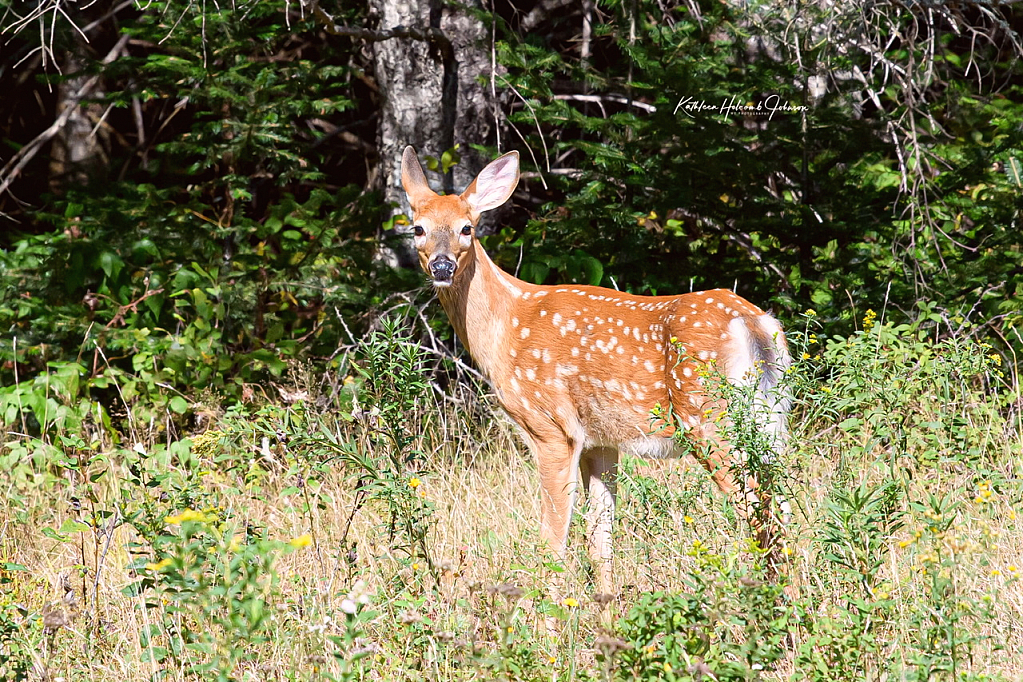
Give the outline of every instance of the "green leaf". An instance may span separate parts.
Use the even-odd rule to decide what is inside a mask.
[[[107,278],[113,278],[117,276],[123,268],[124,264],[123,260],[115,253],[111,251],[103,251],[98,258],[98,263],[105,274]]]
[[[92,530],[89,525],[73,519],[66,519],[62,525],[58,533],[67,534],[81,532],[86,532]]]
[[[549,273],[550,269],[546,264],[535,260],[528,260],[524,262],[520,271],[520,276],[526,281],[541,285],[546,279]]]
[[[61,542],[68,542],[69,538],[62,535],[56,530],[48,527],[44,527],[41,531],[44,536]]]

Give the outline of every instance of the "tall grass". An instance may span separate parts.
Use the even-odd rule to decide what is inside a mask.
[[[45,390],[53,404],[49,423],[6,408],[7,436],[0,452],[0,679],[97,680],[352,680],[578,679],[1014,680],[1023,678],[1023,572],[1021,431],[1015,378],[992,350],[967,338],[932,339],[923,326],[881,324],[869,315],[865,329],[847,338],[818,338],[808,314],[788,383],[797,402],[777,484],[797,511],[784,540],[785,572],[773,578],[746,525],[693,462],[623,462],[616,525],[618,595],[597,601],[580,524],[573,524],[570,559],[563,565],[540,545],[537,471],[508,423],[476,392],[435,387],[422,368],[429,359],[393,324],[368,339],[327,379],[296,366],[280,400],[228,409],[189,395],[191,413],[204,416],[188,439],[149,423],[120,433],[72,388],[66,366]]]

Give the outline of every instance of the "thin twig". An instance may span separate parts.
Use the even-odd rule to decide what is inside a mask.
[[[592,102],[598,103],[605,102],[613,102],[628,105],[640,109],[649,113],[653,113],[657,111],[657,107],[647,103],[634,100],[621,95],[613,94],[596,95],[574,94],[563,94],[561,95],[554,95],[554,99],[559,100],[573,101]]]

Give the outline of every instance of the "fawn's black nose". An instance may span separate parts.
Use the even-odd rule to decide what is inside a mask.
[[[456,263],[449,258],[443,256],[439,256],[431,262],[429,266],[430,271],[435,283],[450,283],[456,268]]]

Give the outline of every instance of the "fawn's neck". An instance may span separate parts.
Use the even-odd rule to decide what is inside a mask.
[[[492,261],[478,242],[473,242],[474,256],[463,274],[450,287],[438,290],[438,298],[448,315],[458,337],[466,347],[481,372],[491,381],[500,381],[503,368],[508,366],[509,334],[513,333],[511,319],[520,303],[525,283],[504,272]]]

